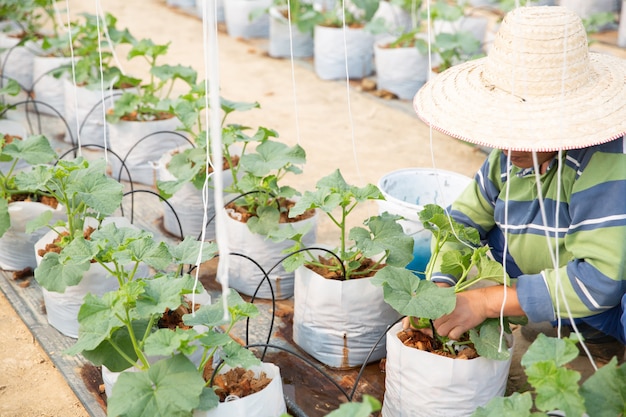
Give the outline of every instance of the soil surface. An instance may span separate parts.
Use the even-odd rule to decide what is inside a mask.
[[[262,126],[278,130],[281,140],[290,145],[298,143],[307,151],[307,161],[303,175],[286,178],[290,184],[300,190],[313,189],[318,179],[339,167],[347,182],[362,186],[368,183],[376,183],[385,174],[394,170],[408,167],[439,168],[472,177],[484,158],[485,152],[428,129],[414,114],[408,101],[380,99],[386,94],[371,94],[362,91],[364,82],[322,81],[314,73],[311,60],[296,61],[273,59],[266,55],[266,41],[234,39],[228,36],[222,26],[219,36],[219,71],[221,95],[229,100],[261,103],[261,108],[232,116],[229,121],[253,127]],[[0,291],[0,331],[4,336],[0,340],[0,417],[87,417],[87,413],[64,379]],[[207,73],[204,64],[203,26],[200,18],[166,6],[165,0],[108,0],[102,3],[79,0],[68,0],[70,12],[74,17],[83,12],[95,14],[97,5],[117,17],[119,28],[128,27],[137,38],[152,38],[155,43],[171,42],[167,60],[171,64],[191,65],[202,74]],[[523,387],[525,382],[519,366],[519,358],[527,345],[523,338],[516,337],[515,353],[509,381],[509,390]],[[318,232],[321,241],[333,244],[336,240],[332,225],[320,221]],[[353,215],[359,221],[377,213],[377,206],[373,203]],[[616,33],[608,34],[606,43],[594,44],[596,48],[613,50],[610,44],[615,44]],[[125,71],[136,76],[145,73],[145,68],[126,64]],[[59,5],[65,14],[65,3]],[[124,53],[118,57],[124,62]]]

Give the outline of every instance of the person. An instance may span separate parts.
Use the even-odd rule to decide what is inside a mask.
[[[452,67],[426,83],[416,94],[412,104],[418,117],[433,128],[461,140],[493,149],[469,186],[449,207],[449,213],[456,221],[476,228],[495,259],[502,263],[514,283],[505,291],[500,285],[458,293],[455,310],[433,322],[438,333],[453,339],[490,317],[525,315],[531,323],[574,321],[578,328],[593,331],[603,339],[617,340],[622,348],[626,341],[626,144],[626,61],[610,55],[589,52],[585,29],[578,15],[561,6],[518,7],[505,16],[487,56]],[[440,285],[454,285],[456,277],[435,272],[430,279]],[[441,253],[434,262],[436,272]],[[591,333],[583,333],[590,342]]]

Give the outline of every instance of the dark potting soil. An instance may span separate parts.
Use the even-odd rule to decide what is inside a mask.
[[[410,347],[447,357],[457,359],[473,359],[479,356],[473,346],[469,345],[456,354],[451,353],[443,349],[440,343],[436,342],[432,337],[418,330],[410,329],[404,329],[397,333],[397,336],[404,345]]]

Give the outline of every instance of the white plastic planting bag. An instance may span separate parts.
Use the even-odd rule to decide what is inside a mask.
[[[455,417],[470,416],[479,406],[483,406],[494,397],[503,395],[506,387],[511,359],[504,361],[488,359],[481,357],[469,360],[452,359],[406,346],[398,339],[397,334],[402,328],[402,323],[398,323],[390,329],[387,335],[387,350],[385,390],[382,412],[383,417]]]
[[[2,66],[2,86],[4,86],[7,79],[11,78],[18,82],[23,89],[30,90],[33,82],[33,60],[35,56],[42,53],[40,42],[27,41],[22,45],[18,45],[21,39],[17,37],[17,31],[12,34],[0,33],[0,63]],[[5,96],[6,101],[12,104],[22,100],[20,96],[13,97]]]
[[[274,299],[285,299],[291,297],[294,292],[294,272],[286,272],[282,264],[277,264],[287,255],[281,252],[294,245],[291,240],[275,242],[262,235],[252,233],[248,228],[247,224],[234,219],[230,215],[226,215],[226,227],[229,238],[228,242],[230,255],[229,262],[229,286],[246,295],[252,296],[261,282],[263,282],[256,294],[256,298],[271,299],[273,290]],[[305,227],[307,223],[312,223],[310,230],[303,238],[304,246],[311,246],[316,239],[316,231],[317,215],[296,223],[290,223],[297,229]],[[268,284],[264,274],[258,266],[246,257],[250,258],[260,265],[268,275],[272,288]],[[279,227],[288,227],[280,223]],[[277,266],[270,272],[275,265]]]
[[[263,13],[251,19],[250,15],[256,11],[268,8],[272,4],[272,0],[224,0],[224,15],[227,32],[230,37],[247,39],[254,38],[267,38],[269,34],[269,17],[267,13]]]
[[[119,286],[117,279],[111,276],[107,270],[99,264],[93,262],[78,284],[74,286],[68,286],[63,293],[54,292],[42,289],[48,323],[65,335],[74,338],[78,338],[79,327],[78,318],[78,313],[87,292],[101,297],[105,292],[116,290]],[[57,235],[57,231],[51,230],[35,243],[35,252],[54,240]],[[132,227],[127,219],[120,217],[112,217],[104,220],[103,225],[113,222],[119,227]],[[136,273],[140,276],[148,274],[148,266],[140,263]],[[42,257],[36,254],[37,265],[41,263]]]
[[[290,24],[289,20],[283,15],[278,7],[272,6],[269,10],[270,21],[269,26],[269,40],[268,53],[271,57],[282,58],[287,58],[292,56],[298,58],[305,57],[309,57],[313,55],[313,37],[312,33],[302,33],[295,24]]]
[[[344,37],[344,29],[317,25],[314,30],[314,70],[318,77],[324,80],[346,79],[346,64],[348,69],[348,78],[353,79],[361,79],[373,73],[373,55],[374,35],[361,28],[354,29],[346,28]]]
[[[63,80],[67,75],[62,75],[60,79],[56,77],[50,72],[64,65],[71,63],[71,57],[57,57],[35,56],[33,62],[33,85],[34,99],[39,102],[45,103],[45,105],[37,105],[37,111],[41,113],[56,116],[55,110],[63,117],[65,108],[65,102],[64,98],[65,90]]]
[[[66,142],[73,142],[74,145],[78,145],[79,137],[78,133],[80,132],[80,145],[91,145],[108,146],[108,133],[105,129],[105,110],[113,106],[114,102],[121,96],[123,90],[111,89],[106,89],[103,91],[99,89],[92,89],[81,86],[75,86],[71,80],[65,78],[62,79],[63,89],[63,98],[64,102],[63,111],[71,133],[71,138],[69,132],[65,139]],[[108,159],[115,159],[111,155]]]
[[[221,403],[215,408],[208,411],[195,411],[193,417],[278,417],[287,412],[283,392],[282,382],[280,374],[280,370],[276,365],[269,363],[262,363],[261,365],[251,368],[258,377],[261,371],[266,373],[266,376],[272,380],[264,389],[256,393],[244,397]],[[231,368],[224,366],[224,372]]]
[[[190,183],[186,183],[183,187],[167,200],[167,203],[163,202],[163,226],[170,233],[176,236],[180,236],[182,228],[182,237],[191,236],[198,239],[204,225],[204,203],[202,193],[203,192]],[[205,240],[213,240],[216,238],[215,225],[215,209],[212,179],[209,182],[206,210],[208,224],[204,236]],[[172,157],[174,150],[164,154],[158,164],[158,179],[161,181],[173,181],[177,179],[168,170],[167,166]],[[231,170],[223,170],[223,188],[229,187],[233,183]]]
[[[421,86],[427,81],[430,70],[428,55],[422,55],[417,48],[413,47],[407,48],[389,48],[385,46],[394,38],[384,38],[380,41],[374,47],[377,79],[377,88],[380,90],[385,90],[395,94],[401,99],[412,99]]]
[[[335,368],[347,368],[362,365],[380,337],[383,336],[370,358],[369,362],[378,360],[385,356],[385,333],[388,327],[401,316],[384,301],[382,288],[371,284],[371,278],[362,278],[345,281],[326,279],[304,266],[296,270],[294,297],[293,340],[299,346],[322,363]]]
[[[37,202],[18,201],[10,204],[8,209],[11,221],[11,226],[0,239],[0,267],[5,270],[18,271],[29,267],[33,269],[37,266],[34,244],[44,235],[50,230],[47,228],[42,228],[30,233],[25,233],[26,224],[38,217],[43,213],[47,211],[53,211],[53,220],[59,220],[65,217],[65,210],[60,205],[55,209],[45,204]]]
[[[150,121],[127,121],[121,120],[115,123],[106,123],[109,133],[110,149],[120,157],[125,160],[124,164],[130,173],[131,179],[134,184],[154,185],[156,181],[158,162],[163,155],[169,151],[188,144],[186,136],[175,130],[183,125],[178,118],[173,117],[169,119]],[[113,178],[129,181],[127,170],[123,168],[120,159],[113,157],[109,157],[111,164]]]
[[[26,127],[20,122],[14,120],[4,119],[0,119],[0,135],[9,135],[18,137],[24,140],[27,138],[28,134]],[[14,168],[13,165],[14,161],[0,162],[0,172],[7,174],[13,167],[14,173],[24,169],[30,165],[24,160],[20,158]]]

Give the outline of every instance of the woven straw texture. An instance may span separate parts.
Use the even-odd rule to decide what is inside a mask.
[[[520,7],[507,14],[500,27],[488,56],[455,66],[437,75],[418,91],[413,102],[415,111],[422,120],[436,129],[456,138],[487,147],[525,151],[547,151],[580,148],[602,143],[621,137],[626,133],[626,60],[608,55],[589,52],[585,30],[579,17],[564,7],[554,6]]]

